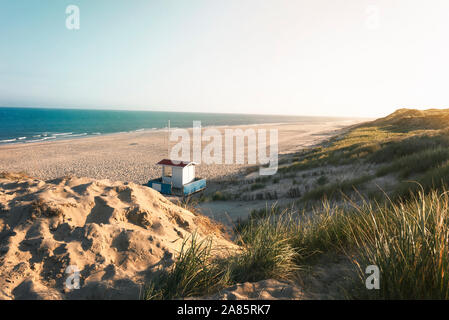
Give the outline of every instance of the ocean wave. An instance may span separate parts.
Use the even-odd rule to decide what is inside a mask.
[[[85,136],[88,134],[86,133],[83,133],[79,134],[73,134],[66,137],[71,137],[69,138],[73,137],[76,137]]]
[[[71,133],[57,133],[51,134],[54,136],[68,136],[73,134],[73,132],[69,132]]]
[[[44,141],[56,139],[56,137],[52,136],[46,136],[48,137],[43,137],[39,139],[26,140],[25,142],[28,143],[45,142]]]
[[[24,140],[28,137],[18,137],[17,140]]]
[[[8,139],[4,140],[0,140],[0,143],[7,143],[16,141],[16,139]]]

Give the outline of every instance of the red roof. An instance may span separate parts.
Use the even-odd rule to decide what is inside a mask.
[[[176,167],[185,167],[192,164],[196,164],[194,162],[178,161],[176,160],[164,159],[157,163],[157,165],[175,166]]]

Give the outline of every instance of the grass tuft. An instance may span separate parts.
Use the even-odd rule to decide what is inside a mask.
[[[211,251],[211,241],[207,239],[199,241],[197,235],[193,234],[190,238],[184,241],[180,252],[172,268],[168,272],[163,272],[147,285],[144,298],[148,300],[173,299],[183,298],[206,294],[214,292],[225,286],[228,282],[227,272],[226,268],[221,268],[219,264],[212,258]]]
[[[239,255],[235,257],[231,263],[232,277],[235,281],[241,282],[252,281],[257,281],[270,278],[285,279],[291,278],[298,267],[295,262],[298,256],[298,252],[292,245],[293,236],[290,229],[292,225],[287,219],[285,215],[278,215],[274,212],[259,220],[251,220],[240,230],[238,238],[238,243],[244,247],[243,252]]]
[[[301,200],[304,201],[316,200],[329,199],[337,200],[341,199],[343,194],[351,192],[355,190],[356,188],[373,179],[373,176],[369,175],[363,175],[363,176],[356,178],[333,183],[328,185],[318,187],[306,193]]]

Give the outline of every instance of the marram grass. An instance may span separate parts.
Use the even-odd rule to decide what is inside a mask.
[[[325,202],[311,216],[294,214],[290,212],[280,213],[271,209],[259,219],[254,219],[242,225],[236,238],[242,249],[225,259],[217,260],[212,256],[210,243],[206,241],[198,241],[194,236],[185,243],[171,270],[163,274],[149,284],[146,294],[147,299],[171,299],[210,294],[235,283],[273,278],[294,280],[298,270],[313,256],[328,252],[347,254],[360,269],[360,283],[354,284],[358,288],[353,298],[402,299],[449,299],[449,193],[445,191],[422,191],[404,200],[386,201],[379,203],[362,201],[358,204],[349,202],[339,206],[333,206]],[[380,290],[364,290],[365,268],[370,265],[377,265],[380,270]]]

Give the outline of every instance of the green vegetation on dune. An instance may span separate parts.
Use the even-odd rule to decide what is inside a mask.
[[[389,116],[354,128],[322,146],[297,155],[294,162],[280,169],[283,174],[309,170],[314,173],[325,166],[348,166],[349,170],[355,166],[375,168],[370,172],[341,181],[324,178],[316,182],[316,188],[302,194],[296,183],[288,192],[294,199],[297,195],[296,203],[314,202],[313,212],[299,212],[292,209],[283,211],[276,207],[253,211],[247,221],[241,222],[235,230],[237,242],[242,249],[229,253],[228,258],[214,258],[208,245],[202,245],[192,240],[190,247],[186,245],[170,271],[150,283],[146,298],[176,298],[209,294],[221,288],[238,282],[255,281],[271,278],[292,279],[307,265],[313,267],[314,258],[329,254],[346,255],[358,271],[359,281],[352,283],[349,298],[361,299],[449,299],[449,183],[449,110],[436,110],[422,111],[402,109]],[[389,175],[396,182],[388,193],[381,193],[378,202],[362,193],[372,180]],[[380,271],[380,290],[366,290],[364,282],[366,278],[365,269],[372,264],[378,266]],[[356,190],[361,193],[353,197],[343,196]]]
[[[211,242],[207,240],[199,241],[195,233],[189,241],[184,241],[182,248],[173,266],[170,271],[161,273],[148,284],[143,297],[148,300],[171,299],[183,298],[205,294],[212,293],[220,289],[228,283],[226,274],[227,270],[225,268],[221,268],[219,263],[211,258]]]
[[[359,271],[360,281],[353,284],[355,295],[348,298],[399,299],[449,299],[449,211],[449,193],[432,191],[427,194],[422,192],[407,201],[391,202],[382,204],[365,202],[360,205],[350,204],[334,207],[325,202],[321,208],[310,219],[299,219],[287,211],[282,214],[268,212],[264,218],[252,220],[243,226],[239,233],[238,243],[242,245],[242,249],[231,254],[226,258],[216,259],[211,254],[210,241],[198,242],[194,237],[185,243],[171,270],[160,275],[147,286],[145,299],[172,299],[210,294],[238,282],[255,281],[272,278],[283,279],[292,279],[295,273],[314,256],[329,252],[348,253]],[[370,265],[375,265],[379,267],[381,274],[380,290],[368,291],[364,289],[365,268]]]
[[[363,176],[349,180],[345,180],[340,182],[338,182],[324,186],[321,186],[305,194],[301,199],[303,201],[315,200],[319,200],[324,198],[336,200],[337,199],[341,199],[342,195],[349,192],[354,191],[355,188],[371,180],[373,177],[369,175],[363,175]]]
[[[251,185],[251,189],[250,190],[252,191],[261,189],[265,188],[266,185],[262,183],[253,183],[255,184]]]
[[[449,276],[447,272],[449,265],[449,198],[447,193],[431,191],[427,195],[421,192],[405,202],[393,203],[389,206],[381,207],[369,213],[359,212],[362,219],[359,224],[354,226],[354,234],[361,238],[357,247],[357,252],[362,267],[370,264],[378,266],[380,270],[382,282],[376,297],[384,299],[449,299]]]
[[[308,201],[336,197],[342,192],[349,193],[374,178],[392,174],[400,180],[409,179],[418,181],[426,191],[434,187],[442,187],[447,177],[445,168],[449,159],[449,110],[436,110],[422,111],[402,109],[389,116],[375,121],[363,124],[353,128],[343,135],[332,139],[326,144],[298,155],[297,159],[290,165],[282,168],[281,172],[297,172],[327,166],[360,165],[372,165],[378,167],[374,175],[365,174],[359,178],[354,178],[322,185],[304,194],[303,200]],[[409,183],[400,183],[393,194],[395,196],[405,196],[409,187],[414,191],[418,191],[417,187],[410,187]]]
[[[231,260],[231,272],[232,276],[235,280],[240,282],[253,281],[253,282],[271,278],[280,279],[287,279],[292,276],[297,267],[295,260],[300,256],[293,246],[293,234],[290,229],[293,225],[284,222],[281,216],[281,222],[273,222],[271,218],[274,216],[270,214],[261,220],[251,220],[242,228],[238,234],[238,243],[243,247],[243,251]]]
[[[195,235],[184,242],[181,250],[173,266],[169,271],[163,272],[156,277],[148,284],[143,297],[150,300],[159,299],[174,299],[198,296],[214,293],[227,286],[238,283],[250,281],[258,281],[266,279],[287,279],[292,276],[298,267],[295,261],[298,254],[291,245],[291,241],[288,237],[292,234],[286,232],[285,228],[290,228],[289,224],[278,223],[274,225],[265,220],[265,223],[248,223],[239,235],[238,242],[242,249],[232,253],[226,258],[215,258],[213,254],[210,240],[199,241]]]
[[[382,176],[393,173],[397,173],[400,179],[404,179],[417,174],[436,168],[445,162],[447,162],[449,158],[449,148],[435,147],[437,148],[430,148],[396,159],[389,164],[382,167],[376,173],[377,176]]]
[[[428,192],[432,190],[440,190],[448,188],[449,176],[449,162],[444,163],[444,164],[433,169],[428,170],[423,174],[410,181],[403,181],[397,186],[395,191],[393,195],[394,198],[408,198],[414,194],[420,191]]]
[[[386,117],[377,120],[373,122],[374,124],[387,125],[391,125],[397,130],[438,130],[447,128],[449,121],[449,109],[434,109],[422,110],[408,109],[404,108],[398,110]]]

